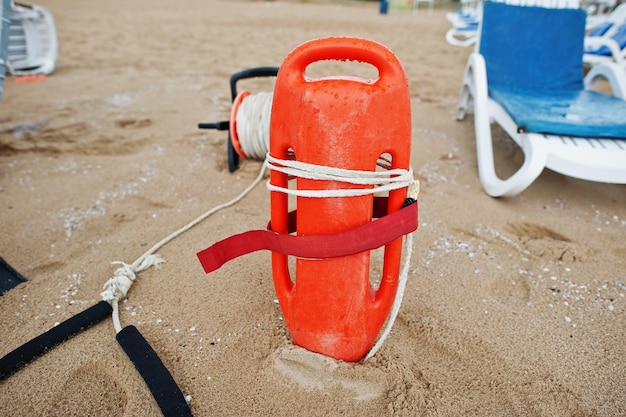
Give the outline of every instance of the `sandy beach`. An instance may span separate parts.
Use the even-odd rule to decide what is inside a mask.
[[[513,198],[492,199],[483,190],[478,178],[472,116],[456,122],[456,109],[465,63],[472,50],[446,44],[446,13],[453,5],[438,4],[431,16],[423,4],[417,13],[394,9],[381,16],[377,2],[185,0],[119,1],[39,0],[54,16],[60,45],[56,69],[46,80],[20,84],[7,77],[0,107],[0,192],[2,228],[0,256],[29,280],[0,296],[0,357],[101,300],[102,287],[120,262],[130,263],[156,243],[206,211],[237,196],[254,181],[263,163],[242,159],[239,171],[229,173],[224,131],[198,129],[198,123],[229,120],[231,104],[229,76],[252,67],[279,66],[290,52],[305,41],[330,36],[351,36],[377,41],[392,50],[401,62],[409,82],[412,130],[411,166],[420,182],[419,228],[413,235],[413,251],[404,300],[390,335],[376,355],[366,362],[346,363],[293,346],[273,288],[270,253],[262,250],[234,260],[207,276],[195,256],[198,251],[233,234],[265,227],[270,215],[269,190],[261,183],[237,204],[216,213],[157,251],[167,262],[141,272],[121,306],[121,325],[134,325],[151,344],[179,386],[195,416],[626,416],[626,187],[588,182],[546,171],[526,190]],[[0,416],[160,416],[160,410],[142,378],[118,344],[110,317],[67,341],[0,382]],[[501,132],[495,142],[498,171],[505,176],[524,156]],[[272,80],[251,80],[251,88],[269,92]]]

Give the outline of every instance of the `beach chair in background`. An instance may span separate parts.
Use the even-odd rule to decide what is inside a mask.
[[[582,0],[580,6],[582,8],[587,12],[587,20],[586,25],[588,30],[593,30],[597,27],[600,28],[611,21],[615,11],[620,7],[616,0],[594,0],[590,1],[586,0]]]
[[[512,196],[526,189],[546,168],[568,176],[586,180],[610,183],[626,183],[626,73],[614,63],[594,65],[584,79],[582,58],[585,32],[585,12],[579,8],[549,8],[488,2],[484,5],[481,29],[475,51],[470,56],[467,63],[460,98],[457,119],[463,120],[469,107],[473,107],[479,177],[487,194],[494,196]],[[523,164],[511,177],[502,180],[496,173],[491,132],[492,123],[499,125],[517,144],[525,154]],[[615,95],[601,93],[593,90],[600,79],[607,80]]]
[[[614,62],[626,69],[626,3],[622,3],[612,10],[604,20],[595,24],[589,31],[585,39],[585,53],[583,57],[585,64],[592,65],[604,62]]]
[[[468,22],[479,21],[482,14],[482,10],[483,0],[460,0],[461,9],[451,11],[446,14],[446,19],[454,26],[461,26]]]
[[[476,20],[477,21],[465,21],[462,25],[454,26],[447,31],[445,37],[447,43],[454,46],[468,47],[475,44],[478,36],[478,32],[480,24],[480,21]]]
[[[478,34],[479,26],[482,15],[482,0],[461,0],[461,9],[452,11],[446,14],[446,19],[451,23],[452,27],[446,32],[445,39],[450,45],[457,46],[467,47],[475,44]]]
[[[18,76],[41,74],[48,75],[54,71],[57,57],[57,36],[53,17],[48,10],[40,6],[23,3],[12,2],[11,6],[7,52],[7,67],[10,74]]]
[[[609,11],[600,15],[588,13],[586,25],[588,31],[587,36],[609,36],[613,35],[615,28],[626,22],[626,3],[622,3]]]
[[[11,4],[10,0],[1,0],[0,3],[0,101],[2,97],[4,82],[7,70],[7,53],[9,30],[9,16],[11,8]]]
[[[613,36],[589,36],[585,38],[585,48],[584,61],[586,64],[593,65],[604,62],[615,62],[626,70],[626,23],[625,23],[616,28]]]
[[[419,7],[419,3],[428,3],[428,15],[432,15],[433,10],[434,6],[434,0],[413,0],[413,4],[412,7],[413,13],[417,14],[418,12]]]

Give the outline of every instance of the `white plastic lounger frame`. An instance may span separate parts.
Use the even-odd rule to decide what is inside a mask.
[[[605,35],[611,35],[613,30],[616,26],[626,22],[626,3],[621,3],[613,8],[608,6],[602,6],[602,10],[595,14],[587,14],[587,29],[591,31],[602,26]]]
[[[413,13],[417,14],[418,12],[419,7],[419,3],[428,3],[428,15],[432,15],[434,4],[434,0],[413,0],[413,4],[412,9],[413,9]]]
[[[593,28],[588,36],[585,37],[585,52],[583,59],[584,63],[590,65],[594,65],[605,62],[615,62],[626,69],[626,46],[620,45],[618,41],[623,42],[626,28],[626,3],[622,3],[615,8],[602,22],[597,22],[595,27],[600,28],[603,33],[599,35],[593,35]],[[607,53],[597,53],[603,50]]]
[[[606,138],[588,138],[530,133],[521,130],[506,110],[490,96],[489,91],[485,58],[479,52],[479,44],[475,51],[469,58],[465,72],[457,116],[457,120],[463,120],[467,110],[473,105],[479,177],[487,194],[494,197],[515,195],[527,188],[541,173],[546,168],[574,178],[607,183],[626,183],[626,140]],[[503,180],[496,175],[492,142],[491,123],[495,123],[501,126],[512,139],[520,146],[524,153],[524,164],[509,178]],[[616,97],[626,100],[626,74],[617,64],[600,64],[592,68],[584,80],[584,89],[592,89],[599,79],[607,79]]]
[[[7,51],[9,31],[9,17],[11,8],[10,7],[10,0],[0,0],[0,99],[1,99],[3,91],[5,75],[6,75],[7,59]]]
[[[620,45],[615,40],[610,37],[600,36],[602,37],[585,37],[585,48],[589,51],[596,51],[603,47],[607,48],[611,55],[604,55],[588,52],[583,55],[583,59],[584,63],[593,66],[601,63],[614,62],[625,69],[626,69],[626,47],[620,50]]]
[[[8,44],[8,58],[7,66],[11,74],[18,75],[51,74],[54,70],[57,57],[57,36],[53,17],[48,10],[40,6],[21,3],[12,3],[10,17],[10,30]]]
[[[468,47],[475,44],[478,36],[477,29],[480,23],[476,22],[474,25],[471,21],[467,26],[453,27],[449,29],[446,33],[445,38],[448,44],[455,46]]]
[[[446,33],[445,38],[449,45],[467,47],[475,44],[478,34],[478,30],[482,14],[483,0],[461,0],[461,10],[453,11],[447,13],[446,18],[453,26]]]

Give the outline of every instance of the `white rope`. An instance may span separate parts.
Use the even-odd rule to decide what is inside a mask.
[[[277,159],[268,154],[264,164],[270,169],[295,177],[319,180],[327,180],[367,186],[363,188],[320,190],[291,189],[274,185],[269,182],[267,186],[270,191],[276,191],[296,196],[318,198],[360,196],[410,187],[414,182],[412,167],[407,170],[403,169],[391,169],[384,171],[373,171],[351,170],[315,165],[292,160]]]
[[[244,98],[237,111],[236,118],[236,124],[237,134],[242,151],[250,159],[263,160],[269,149],[270,123],[270,116],[273,97],[273,93],[263,92],[262,93],[252,94]]]
[[[113,276],[104,285],[104,290],[101,294],[102,299],[110,303],[113,309],[112,315],[115,329],[118,334],[122,329],[119,318],[119,301],[124,298],[135,280],[138,273],[152,266],[160,266],[165,260],[155,252],[172,240],[201,222],[208,217],[220,210],[233,205],[238,202],[250,192],[263,178],[265,171],[265,166],[263,165],[260,170],[258,175],[252,183],[236,197],[229,201],[220,205],[214,207],[201,215],[181,228],[164,238],[147,251],[131,264],[118,261],[112,263],[123,265],[116,269]]]
[[[374,356],[388,337],[399,312],[406,286],[412,251],[412,238],[413,232],[405,236],[406,246],[406,251],[403,266],[399,278],[398,288],[397,289],[395,298],[384,329],[375,344],[366,355],[364,359],[367,360]]]
[[[387,338],[391,330],[399,312],[408,279],[413,241],[412,239],[413,233],[410,233],[405,236],[406,246],[403,266],[400,273],[398,286],[395,298],[384,329],[377,341],[365,357],[365,361],[374,356]],[[417,179],[409,189],[408,195],[407,197],[417,201],[420,190],[420,185]]]

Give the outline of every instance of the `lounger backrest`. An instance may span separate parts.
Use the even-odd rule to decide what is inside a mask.
[[[486,60],[488,81],[490,86],[529,91],[564,90],[583,90],[583,50],[586,14],[582,9],[556,9],[526,6],[516,6],[503,3],[487,2],[484,6],[479,51]]]

